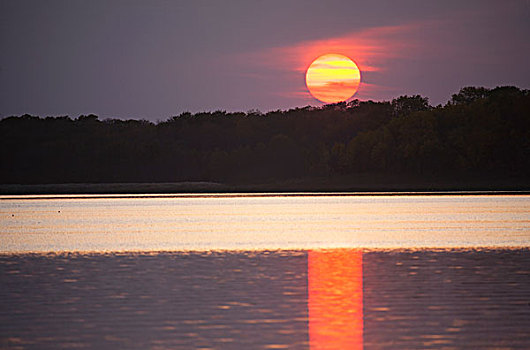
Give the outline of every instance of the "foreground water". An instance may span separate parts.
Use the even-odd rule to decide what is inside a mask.
[[[528,249],[475,251],[364,251],[340,250],[306,251],[121,254],[5,255],[0,258],[2,285],[0,291],[0,343],[3,348],[66,348],[181,349],[204,348],[237,349],[345,349],[384,348],[393,349],[462,348],[489,349],[529,348],[530,310],[530,257]]]
[[[241,197],[188,197],[178,198],[67,198],[11,199],[0,201],[1,228],[0,237],[0,348],[15,349],[78,348],[203,349],[377,349],[482,348],[491,349],[530,348],[530,204],[529,196],[485,196]]]

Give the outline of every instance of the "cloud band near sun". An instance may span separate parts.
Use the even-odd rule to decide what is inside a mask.
[[[370,74],[376,74],[391,69],[391,60],[413,54],[415,43],[411,40],[406,39],[422,25],[409,25],[381,27],[372,28],[332,38],[300,42],[289,46],[271,48],[244,55],[247,62],[254,62],[262,66],[266,65],[268,69],[280,71],[299,81],[300,87],[295,91],[285,91],[277,92],[289,97],[304,98],[308,103],[313,99],[304,85],[303,77],[311,64],[316,58],[331,53],[336,53],[349,57],[356,63],[360,71],[358,79],[361,83],[350,80],[349,81],[341,80],[340,75],[350,71],[349,66],[340,61],[334,61],[319,63],[315,68],[314,90],[323,96],[328,96],[341,88],[359,90],[357,97],[377,99],[378,90],[388,92],[391,87],[381,85],[369,78]],[[327,74],[337,74],[337,79],[325,83],[323,79],[318,79],[318,72],[320,68],[328,70]],[[318,98],[322,101],[327,100]]]

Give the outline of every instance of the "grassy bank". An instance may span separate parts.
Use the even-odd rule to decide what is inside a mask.
[[[439,178],[435,176],[423,177],[414,177],[402,175],[393,176],[367,173],[344,176],[305,178],[258,183],[179,182],[175,183],[105,183],[89,184],[83,183],[61,184],[33,184],[29,185],[11,184],[0,184],[0,194],[8,195],[39,194],[152,194],[191,193],[215,193],[246,192],[250,193],[273,192],[412,192],[416,191],[429,192],[450,191],[448,192],[465,191],[525,191],[530,192],[530,181],[523,177],[500,177],[472,174],[451,178]]]

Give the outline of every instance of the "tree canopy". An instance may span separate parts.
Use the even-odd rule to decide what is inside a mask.
[[[488,172],[502,176],[506,174],[530,175],[530,93],[512,86],[489,89],[478,87],[464,87],[444,106],[431,107],[426,98],[419,95],[399,97],[389,102],[359,101],[262,113],[255,111],[232,113],[221,111],[182,114],[157,123],[141,120],[99,119],[96,115],[81,116],[75,119],[65,116],[44,118],[27,115],[3,118],[0,122],[0,183],[72,183],[214,181],[231,183],[269,181],[294,178],[329,176],[367,172],[411,174],[456,174],[468,172]]]

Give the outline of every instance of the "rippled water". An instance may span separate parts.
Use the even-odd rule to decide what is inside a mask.
[[[443,348],[530,349],[530,228],[529,196],[327,197],[127,198],[12,199],[0,201],[0,348],[14,349],[81,348],[106,349],[282,349],[416,349]]]
[[[337,250],[132,254],[3,255],[0,259],[1,290],[0,343],[4,348],[180,348],[344,349],[379,348],[528,348],[530,323],[530,251],[526,249],[508,250],[370,251],[335,249]]]
[[[530,195],[510,196],[310,196],[196,196],[190,195],[185,197],[109,198],[93,197],[85,198],[68,196],[32,199],[25,197],[10,200],[0,196],[0,252],[138,251],[291,249],[350,248],[475,247],[513,247],[528,246],[530,239]]]

